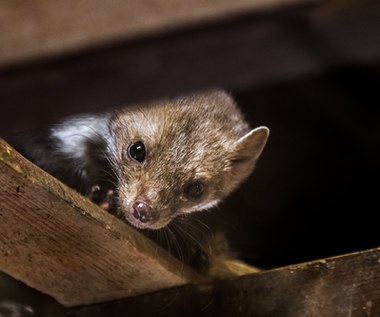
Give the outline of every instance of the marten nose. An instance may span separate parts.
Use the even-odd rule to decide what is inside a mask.
[[[159,217],[159,215],[157,211],[152,207],[143,201],[136,201],[133,205],[133,211],[134,209],[133,215],[134,217],[143,223],[151,222],[156,221]]]

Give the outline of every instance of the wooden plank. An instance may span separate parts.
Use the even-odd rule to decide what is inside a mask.
[[[131,1],[117,0],[109,1],[97,0],[85,1],[67,0],[62,2],[58,1],[0,1],[0,24],[2,31],[1,37],[0,66],[10,62],[25,59],[46,56],[84,47],[97,45],[121,39],[126,39],[141,36],[147,33],[154,33],[207,21],[215,20],[248,12],[271,8],[277,6],[282,6],[298,2],[314,2],[314,0],[194,0],[190,2],[173,0],[153,0]]]
[[[80,305],[116,299],[202,280],[202,278],[157,247],[156,245],[124,223],[109,214],[40,169],[18,154],[4,141],[0,142],[0,269],[8,274],[32,287],[52,296],[67,306]]]
[[[223,316],[288,317],[375,317],[380,316],[380,248],[371,250],[305,263],[240,277],[220,281],[215,284],[203,285],[203,287],[191,286],[186,286],[109,303],[102,304],[50,314],[48,317],[59,317],[63,316],[82,317],[88,316],[97,317],[109,316],[120,317],[127,313],[134,316],[149,317],[153,315],[157,317],[184,316]]]

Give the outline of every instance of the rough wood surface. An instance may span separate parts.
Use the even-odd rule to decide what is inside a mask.
[[[3,141],[0,142],[0,269],[8,274],[32,287],[52,296],[67,306],[81,305],[121,298],[183,284],[200,281],[200,277],[154,245],[151,241],[44,172],[17,153]]]
[[[129,1],[121,0],[105,1],[101,0],[81,1],[72,0],[60,1],[14,1],[0,1],[0,22],[1,36],[0,65],[8,62],[12,62],[22,59],[40,57],[70,50],[114,41],[118,39],[125,39],[144,35],[144,33],[153,33],[206,21],[229,17],[255,10],[265,9],[297,2],[311,2],[315,0],[196,0],[190,1],[164,0],[151,0]]]
[[[95,305],[78,310],[74,309],[49,315],[49,317],[58,317],[62,316],[83,317],[87,316],[98,317],[108,316],[121,317],[127,313],[133,316],[149,317],[153,315],[157,317],[184,316],[221,316],[294,317],[380,317],[380,248],[357,253],[295,265],[265,272],[220,281],[202,288],[191,286],[186,286],[109,303]]]

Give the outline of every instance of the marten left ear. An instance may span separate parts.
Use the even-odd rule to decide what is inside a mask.
[[[262,152],[269,136],[269,130],[266,126],[262,126],[252,130],[238,140],[236,145],[234,149],[234,153],[232,161],[235,163],[249,163],[246,165],[250,165],[254,166],[255,161],[258,159]]]

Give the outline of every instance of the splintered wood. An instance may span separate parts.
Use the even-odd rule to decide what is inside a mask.
[[[25,159],[0,138],[0,270],[36,289],[52,296],[64,305],[71,306],[107,301],[180,285],[199,282],[202,278],[163,251],[148,239],[72,190]]]

